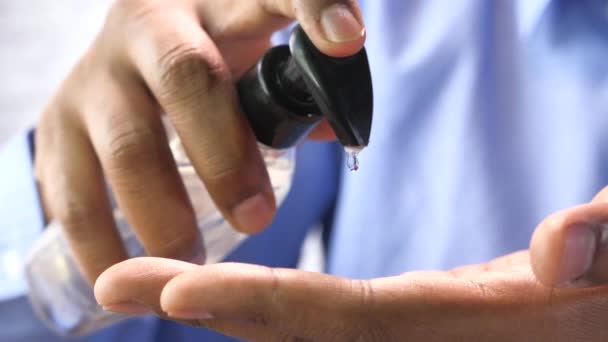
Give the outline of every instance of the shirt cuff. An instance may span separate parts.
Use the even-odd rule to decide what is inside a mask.
[[[0,297],[0,301],[9,299],[24,295],[27,291],[27,287],[23,273],[26,257],[32,245],[39,237],[43,230],[44,222],[36,184],[33,174],[33,131],[23,133],[10,140],[6,146],[0,148]]]

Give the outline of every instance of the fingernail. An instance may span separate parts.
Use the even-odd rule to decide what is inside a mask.
[[[321,15],[321,25],[326,34],[326,38],[331,41],[336,43],[349,42],[361,38],[365,33],[365,29],[357,19],[350,8],[346,5],[342,4],[334,4],[324,9]]]
[[[121,302],[123,303],[118,303],[106,305],[102,306],[103,310],[121,314],[128,315],[144,315],[155,314],[155,312],[149,307],[139,303],[133,302]]]
[[[271,203],[270,196],[263,193],[259,193],[242,202],[233,209],[233,214],[239,227],[246,229],[249,231],[258,231],[266,227],[271,223],[274,212],[274,207]]]
[[[187,311],[181,312],[177,311],[179,312],[169,312],[168,315],[169,317],[179,319],[185,319],[204,320],[213,319],[214,317],[213,315],[205,311]]]
[[[596,237],[594,232],[589,225],[578,225],[568,230],[565,240],[561,263],[561,267],[558,280],[558,284],[566,284],[579,278],[585,274],[591,267],[596,248]]]

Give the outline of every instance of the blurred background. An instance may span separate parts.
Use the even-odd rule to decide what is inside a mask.
[[[0,147],[13,135],[34,125],[45,104],[74,64],[87,48],[102,24],[112,0],[0,0]]]

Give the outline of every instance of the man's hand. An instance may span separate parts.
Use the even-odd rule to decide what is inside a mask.
[[[91,47],[63,84],[45,111],[36,133],[36,173],[47,218],[59,221],[81,268],[91,283],[107,267],[127,257],[117,232],[106,192],[106,181],[110,184],[120,207],[149,255],[188,260],[200,260],[204,254],[193,211],[170,151],[161,118],[164,112],[175,127],[191,161],[221,212],[237,229],[250,233],[259,231],[271,223],[275,210],[275,202],[269,179],[253,135],[235,97],[234,82],[256,62],[270,45],[271,34],[297,19],[319,49],[329,55],[344,56],[354,54],[362,48],[365,37],[360,10],[354,0],[120,0],[111,8],[104,27]],[[318,132],[329,132],[326,124]]]
[[[133,259],[112,267],[100,276],[95,287],[96,298],[107,310],[129,314],[155,313],[160,316],[196,326],[208,328],[245,340],[262,341],[308,340],[314,341],[605,341],[608,337],[608,288],[552,290],[537,283],[530,269],[528,252],[521,252],[492,261],[487,264],[465,267],[446,272],[413,272],[394,277],[369,280],[352,280],[293,270],[268,268],[242,264],[222,264],[198,266],[178,261],[156,258]]]
[[[556,213],[542,222],[533,236],[530,250],[503,257],[486,264],[462,267],[448,272],[413,272],[393,277],[368,280],[352,280],[313,273],[240,264],[222,264],[202,266],[158,258],[133,259],[114,266],[101,275],[95,286],[96,299],[108,310],[131,314],[153,313],[189,324],[209,328],[240,338],[263,341],[284,340],[345,341],[461,341],[480,340],[505,341],[608,341],[608,286],[603,286],[608,280],[608,251],[605,245],[608,217],[608,187],[595,197],[591,203]]]

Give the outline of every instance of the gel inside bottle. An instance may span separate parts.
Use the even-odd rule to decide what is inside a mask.
[[[280,46],[270,49],[261,59],[237,84],[241,105],[258,140],[260,149],[266,164],[278,205],[282,203],[289,190],[295,165],[294,147],[324,118],[328,120],[342,144],[348,149],[359,150],[368,145],[372,116],[372,95],[371,78],[365,48],[354,56],[346,58],[330,58],[317,50],[299,26],[292,33],[289,46]],[[43,322],[56,332],[66,336],[79,336],[88,334],[126,318],[121,315],[104,311],[96,302],[92,289],[80,272],[58,222],[51,222],[31,251],[26,264],[25,274],[29,287],[29,298],[34,310]],[[207,255],[207,263],[220,262],[246,237],[234,230],[217,209],[186,155],[180,141],[170,124],[165,124],[172,153],[196,214],[199,229],[203,238]],[[130,257],[143,256],[145,252],[110,193],[116,222],[125,247]]]

